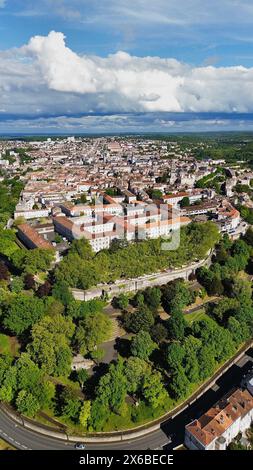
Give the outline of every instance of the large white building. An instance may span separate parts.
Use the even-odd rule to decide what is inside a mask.
[[[14,218],[15,220],[21,217],[27,220],[32,219],[41,218],[45,218],[49,216],[50,210],[48,209],[30,209],[32,210],[26,209],[28,210],[21,210],[23,211],[16,210],[14,214]]]
[[[125,239],[130,242],[135,240],[139,240],[152,238],[167,237],[174,231],[185,225],[190,224],[190,219],[186,217],[181,217],[177,215],[172,218],[171,212],[162,209],[154,205],[151,207],[147,205],[141,205],[141,214],[130,211],[130,215],[113,214],[112,207],[110,211],[110,206],[116,207],[114,203],[109,205],[95,206],[106,210],[95,210],[90,206],[83,206],[80,213],[80,207],[76,206],[68,207],[62,205],[62,209],[71,217],[61,215],[54,218],[55,230],[70,241],[75,239],[86,238],[90,243],[94,251],[97,252],[103,249],[108,249],[114,239]],[[75,213],[78,217],[73,217]]]

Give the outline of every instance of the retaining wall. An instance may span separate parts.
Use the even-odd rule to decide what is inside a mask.
[[[188,280],[190,276],[195,273],[197,269],[203,266],[210,267],[212,254],[211,252],[208,257],[205,259],[183,268],[164,271],[144,276],[134,279],[124,279],[116,281],[114,284],[107,284],[99,285],[95,288],[87,290],[72,289],[72,293],[75,299],[81,301],[86,301],[103,296],[106,293],[110,299],[111,298],[122,293],[136,292],[145,289],[149,287],[160,286],[164,285],[176,279],[181,278]]]

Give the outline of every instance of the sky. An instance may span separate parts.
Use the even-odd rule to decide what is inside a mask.
[[[253,131],[253,0],[11,0],[0,0],[0,134],[11,133],[79,133],[161,132],[238,131],[242,130]]]

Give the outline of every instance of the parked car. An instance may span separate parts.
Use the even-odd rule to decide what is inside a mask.
[[[81,442],[75,444],[75,449],[80,450],[84,450],[86,449],[86,445],[83,443],[79,443]]]

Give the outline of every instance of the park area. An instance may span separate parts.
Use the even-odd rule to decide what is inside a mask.
[[[191,313],[186,314],[185,317],[186,320],[189,325],[191,325],[193,322],[198,321],[205,319],[209,318],[208,317],[205,312],[205,309],[203,308],[201,308]]]

